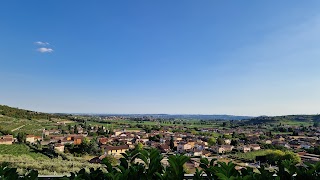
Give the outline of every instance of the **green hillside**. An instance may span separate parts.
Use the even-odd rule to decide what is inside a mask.
[[[27,110],[16,108],[11,107],[4,105],[0,105],[0,135],[3,134],[15,134],[21,131],[30,134],[40,135],[42,133],[43,129],[48,129],[57,128],[57,122],[62,121],[70,121],[71,119],[71,115],[59,114],[54,114],[44,113]]]
[[[42,119],[59,118],[65,118],[63,119],[69,118],[70,115],[55,114],[51,114],[47,113],[38,112],[27,110],[16,108],[11,107],[4,105],[0,105],[0,115],[16,118],[27,119]]]
[[[305,126],[313,125],[314,122],[320,122],[320,115],[287,115],[285,116],[263,116],[252,118],[248,120],[244,121],[247,124],[280,124],[280,123],[284,125],[286,124],[289,125],[307,125]]]

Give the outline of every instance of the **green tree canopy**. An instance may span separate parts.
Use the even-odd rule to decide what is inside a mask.
[[[215,145],[217,141],[214,137],[212,137],[208,139],[208,144],[211,146]]]
[[[22,132],[19,132],[17,135],[17,139],[19,143],[25,143],[26,141],[26,133]]]

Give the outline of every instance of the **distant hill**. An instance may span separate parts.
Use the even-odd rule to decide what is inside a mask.
[[[249,124],[277,123],[288,121],[295,122],[320,122],[320,115],[297,115],[275,116],[261,116],[257,117],[245,116],[223,115],[213,115],[191,114],[87,114],[83,113],[82,115],[108,116],[119,116],[131,118],[138,117],[148,117],[168,119],[178,119],[201,120],[243,120],[244,123]],[[22,109],[11,107],[4,105],[0,105],[0,115],[16,118],[25,119],[48,119],[52,118],[69,119],[73,119],[72,114],[46,113]]]
[[[190,114],[87,114],[83,113],[82,115],[88,115],[109,116],[113,116],[134,117],[145,117],[147,116],[156,118],[171,119],[169,118],[178,119],[188,119],[193,120],[191,119],[202,120],[240,120],[252,118],[248,116],[244,116],[222,115],[212,115]],[[16,108],[7,106],[8,105],[0,105],[0,115],[17,118],[26,119],[40,119],[61,118],[68,119],[73,115],[69,114],[64,114],[54,113],[54,114],[38,112],[34,111]]]
[[[320,115],[286,115],[284,116],[264,116],[256,117],[249,119],[248,118],[245,122],[248,124],[266,124],[272,123],[291,122],[304,122],[308,123],[313,122],[320,122]]]
[[[69,119],[67,118],[71,115],[61,114],[52,114],[39,112],[27,110],[11,107],[4,105],[0,105],[0,115],[16,118],[25,119],[45,119],[56,118],[60,118]]]

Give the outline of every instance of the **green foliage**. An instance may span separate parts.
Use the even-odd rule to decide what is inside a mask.
[[[226,134],[225,135],[224,133],[223,138],[227,139],[231,139],[232,137],[232,135]]]
[[[140,141],[135,147],[135,149],[140,150],[144,149],[143,148],[143,145]]]
[[[0,179],[3,180],[18,180],[16,179],[23,180],[37,180],[38,178],[38,172],[34,170],[31,170],[27,172],[27,173],[23,175],[19,175],[17,171],[17,168],[10,168],[8,163],[2,163],[0,166]]]
[[[181,155],[173,155],[168,157],[169,166],[164,167],[161,162],[163,158],[159,151],[155,149],[151,149],[149,150],[137,150],[124,152],[119,165],[112,165],[109,159],[103,159],[104,168],[99,168],[81,169],[75,173],[71,173],[72,176],[61,178],[65,180],[78,180],[82,179],[89,180],[101,180],[105,179],[116,180],[183,180],[185,175],[184,165],[189,159],[188,157]],[[213,159],[209,162],[209,160],[205,158],[200,160],[200,169],[197,168],[193,178],[195,180],[206,179],[210,180],[214,179],[225,180],[252,180],[285,179],[302,179],[315,180],[320,178],[320,163],[314,164],[309,164],[307,163],[303,166],[298,166],[291,160],[284,160],[278,163],[279,169],[269,170],[263,166],[260,167],[255,170],[252,168],[248,167],[237,170],[236,165],[232,162],[227,163],[223,162],[219,162]],[[25,179],[32,180],[37,179],[38,171],[29,171],[25,174],[21,176],[17,173],[17,169],[8,167],[8,163],[0,166],[0,179]]]
[[[2,157],[3,159],[5,155],[20,156],[25,155],[29,156],[33,158],[46,158],[48,157],[40,153],[34,151],[27,146],[28,145],[22,144],[13,144],[11,145],[0,145],[0,158],[0,162],[3,161]]]
[[[28,169],[32,169],[36,170],[42,175],[47,175],[58,174],[62,175],[66,174],[70,174],[70,172],[76,172],[80,170],[81,168],[86,167],[86,170],[89,170],[89,168],[93,168],[96,169],[100,167],[102,167],[102,165],[98,164],[92,164],[90,163],[86,160],[82,158],[73,157],[68,155],[66,160],[63,160],[61,157],[52,159],[45,156],[41,154],[39,155],[34,153],[19,155],[18,151],[15,155],[5,154],[0,154],[0,162],[10,162],[10,166],[17,168],[17,170],[20,174],[24,174],[26,173]]]
[[[234,158],[246,160],[255,160],[256,158],[256,156],[264,156],[266,155],[271,151],[267,150],[260,150],[258,151],[254,151],[243,153],[238,153],[232,156],[234,157]]]
[[[239,141],[234,139],[231,140],[231,145],[236,146],[237,146]]]
[[[224,139],[222,138],[218,138],[217,141],[218,145],[224,145],[225,143]]]
[[[172,180],[183,179],[185,172],[185,170],[183,166],[189,159],[189,158],[183,155],[171,155],[173,156],[169,156],[168,161],[170,166],[166,168],[165,172],[166,172],[163,176],[164,179]]]
[[[241,176],[240,172],[235,169],[235,164],[231,162],[227,163],[223,162],[216,162],[215,163],[216,159],[212,159],[210,162],[206,159],[201,159],[200,162],[200,166],[202,169],[206,174],[208,179],[219,179],[223,180],[236,179],[240,177]]]
[[[269,163],[274,164],[276,164],[281,161],[287,160],[291,160],[293,164],[297,164],[301,162],[301,160],[299,156],[294,153],[290,151],[274,150],[272,150],[268,149],[270,150],[265,150],[253,151],[245,153],[238,153],[232,156],[239,159],[250,160],[255,160],[256,158],[256,156],[265,156]]]
[[[97,140],[98,139],[94,138],[89,141],[88,138],[84,138],[80,145],[68,144],[65,145],[65,149],[68,150],[66,151],[75,155],[84,155],[86,154],[97,155],[101,154],[101,151],[97,142]]]
[[[174,149],[174,140],[172,135],[170,139],[170,144],[169,144],[171,149]]]
[[[216,138],[212,137],[211,136],[208,140],[208,144],[211,146],[215,145],[217,141]]]
[[[313,148],[307,149],[307,151],[308,153],[320,155],[320,146],[319,145]]]
[[[23,143],[27,142],[26,141],[26,133],[22,132],[20,132],[17,134],[17,138],[18,142]]]
[[[267,160],[272,164],[280,164],[277,162],[280,162],[286,160],[291,160],[294,165],[300,163],[301,161],[300,157],[294,153],[290,151],[273,150],[268,150],[267,155]]]

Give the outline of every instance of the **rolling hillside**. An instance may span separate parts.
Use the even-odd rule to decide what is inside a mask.
[[[320,115],[288,115],[284,116],[265,116],[255,117],[244,121],[245,123],[250,124],[279,124],[298,125],[311,125],[315,122],[320,122]]]
[[[0,105],[0,133],[3,134],[15,134],[20,131],[21,131],[25,132],[29,134],[33,134],[37,135],[41,134],[43,129],[47,129],[56,128],[57,126],[57,122],[64,120],[70,120],[71,116],[70,115],[58,114],[51,114],[38,112],[27,110],[15,108],[4,105]]]

